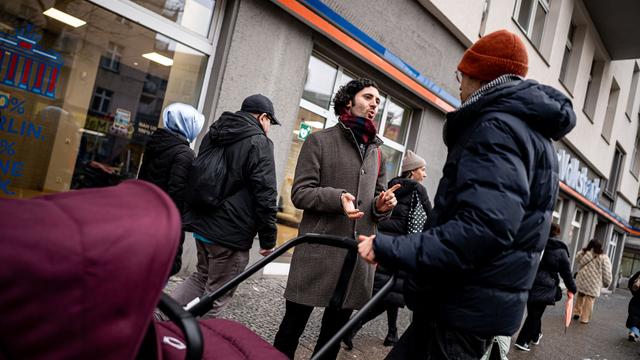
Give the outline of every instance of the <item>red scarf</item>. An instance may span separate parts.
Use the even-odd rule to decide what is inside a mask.
[[[339,121],[352,131],[357,141],[362,144],[368,145],[375,137],[377,133],[376,127],[373,121],[367,118],[355,116],[345,112],[339,116]]]

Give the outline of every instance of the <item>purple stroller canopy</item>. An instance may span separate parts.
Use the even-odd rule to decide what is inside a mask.
[[[178,212],[169,197],[153,185],[139,181],[127,181],[115,187],[81,190],[44,196],[28,200],[0,200],[0,330],[0,358],[15,359],[41,358],[45,359],[134,359],[151,320],[153,311],[170,270],[180,234],[180,220]]]

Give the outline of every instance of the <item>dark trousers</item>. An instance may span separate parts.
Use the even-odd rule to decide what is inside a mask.
[[[286,306],[285,314],[274,341],[274,347],[293,360],[300,336],[301,336],[305,328],[312,311],[314,307],[287,301]],[[339,309],[332,307],[325,307],[319,336],[314,349],[314,354],[322,348],[348,321],[353,310],[347,309]],[[331,348],[324,359],[336,359],[338,353],[340,349],[340,343],[338,340]]]
[[[494,338],[483,338],[470,333],[449,329],[429,319],[424,318],[414,313],[414,320],[396,344],[386,358],[388,360],[405,360],[409,359],[432,360],[476,360],[481,358],[485,353]]]
[[[517,338],[516,343],[522,345],[527,344],[536,339],[541,332],[541,319],[545,310],[547,305],[543,303],[527,303],[527,316],[525,321],[523,325]]]
[[[397,336],[397,320],[399,307],[385,304],[381,302],[376,304],[374,308],[369,311],[362,320],[351,332],[352,337],[368,322],[374,319],[384,312],[387,311],[388,334],[395,336]]]

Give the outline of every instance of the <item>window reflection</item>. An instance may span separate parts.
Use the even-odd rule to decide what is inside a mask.
[[[313,56],[312,55],[309,62],[307,78],[304,88],[303,95],[304,99],[325,109],[329,109],[336,76],[337,72],[337,68]]]
[[[154,12],[203,36],[207,36],[210,26],[215,4],[215,0],[131,0],[134,2]]]
[[[409,112],[399,105],[390,100],[387,108],[386,125],[385,123],[384,137],[404,145],[406,131],[409,119]]]
[[[297,234],[297,224],[301,221],[302,215],[302,210],[295,208],[291,200],[291,193],[295,172],[297,162],[302,145],[309,134],[323,129],[325,125],[326,119],[321,116],[301,107],[293,131],[291,145],[287,160],[287,164],[285,168],[284,180],[281,188],[279,201],[278,222],[285,225],[279,226],[278,233],[278,244],[283,243]]]
[[[400,164],[403,154],[401,151],[398,151],[386,145],[382,145],[381,148],[383,153],[386,160],[386,168],[385,166],[387,181],[393,178],[399,174]]]
[[[13,172],[0,171],[0,196],[25,197],[74,188],[110,185],[123,179],[135,177],[148,139],[159,123],[162,107],[176,101],[197,105],[206,59],[203,54],[138,25],[125,21],[119,16],[84,1],[77,0],[51,1],[24,1],[0,2],[0,36],[4,41],[0,41],[0,79],[7,79],[0,83],[0,116],[14,127],[0,127],[0,161],[4,165],[18,164]],[[51,7],[86,22],[77,27],[42,14]],[[144,55],[154,53],[172,62],[162,64],[159,58],[148,59]],[[26,39],[23,45],[16,45],[18,37]]]

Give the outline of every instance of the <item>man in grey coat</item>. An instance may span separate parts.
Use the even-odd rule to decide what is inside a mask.
[[[334,98],[334,110],[340,121],[334,126],[312,134],[305,140],[298,159],[292,191],[292,203],[304,211],[298,234],[317,233],[357,238],[358,234],[368,234],[375,231],[376,223],[388,216],[397,202],[392,190],[385,191],[386,180],[384,163],[380,148],[382,142],[376,135],[377,131],[373,121],[378,111],[380,96],[376,84],[368,79],[358,79],[350,82],[339,89]],[[274,342],[275,347],[293,359],[299,340],[314,307],[325,307],[321,330],[313,353],[318,351],[348,320],[353,310],[361,308],[371,297],[374,275],[374,267],[366,263],[353,252],[317,244],[308,244],[296,247],[292,260],[285,296],[286,300],[286,312]],[[340,348],[339,343],[334,346],[326,358],[335,358]]]

